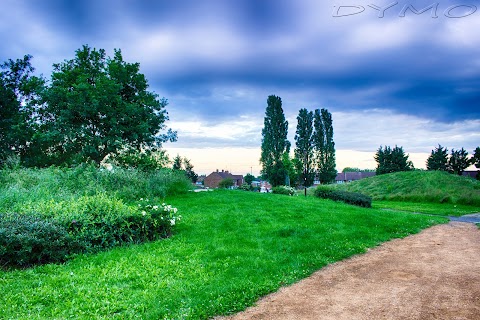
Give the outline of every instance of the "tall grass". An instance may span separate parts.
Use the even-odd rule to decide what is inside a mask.
[[[104,194],[121,199],[127,203],[133,202],[141,198],[163,198],[168,195],[172,195],[184,193],[191,188],[191,183],[183,173],[166,169],[150,172],[116,168],[112,171],[99,169],[90,165],[83,165],[73,168],[61,168],[53,167],[45,169],[28,169],[0,170],[0,212],[22,211],[25,206],[40,201],[67,201],[85,196],[92,196],[98,194]]]
[[[414,202],[449,203],[452,204],[459,204],[475,206],[480,206],[480,181],[469,178],[438,171],[412,171],[410,172],[403,172],[381,175],[356,181],[341,187],[354,192],[360,192],[369,195],[375,200],[384,200]]]

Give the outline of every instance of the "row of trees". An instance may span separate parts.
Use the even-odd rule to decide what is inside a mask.
[[[480,170],[480,147],[477,147],[474,151],[472,157],[469,157],[468,153],[463,147],[459,150],[452,149],[449,155],[448,150],[440,145],[430,152],[431,153],[426,162],[427,170],[437,170],[449,172],[453,174],[462,175],[463,171],[471,165],[475,165]],[[404,152],[403,147],[396,146],[392,148],[388,146],[383,147],[381,146],[377,151],[374,157],[377,163],[376,174],[382,174],[403,171],[409,171],[414,169],[413,163],[408,159],[409,155]],[[480,178],[479,174],[476,178]]]
[[[470,159],[468,153],[463,147],[458,150],[452,149],[449,156],[448,149],[438,145],[431,153],[427,160],[426,165],[428,170],[433,170],[446,171],[458,175],[462,175],[463,171],[473,164],[477,169],[480,169],[480,147],[478,147],[473,151],[473,155]],[[476,178],[479,178],[478,174]]]
[[[335,147],[333,139],[333,123],[331,114],[325,109],[310,111],[304,108],[300,109],[297,119],[297,126],[295,138],[296,144],[294,151],[294,158],[290,160],[290,153],[291,143],[287,140],[288,130],[288,121],[286,121],[282,106],[282,101],[280,97],[272,95],[267,98],[267,105],[262,133],[261,157],[260,161],[262,165],[262,174],[273,186],[284,185],[302,185],[306,187],[311,186],[316,177],[324,184],[332,181],[336,178]]]
[[[176,141],[176,133],[166,128],[165,123],[168,119],[166,108],[167,100],[148,90],[148,84],[144,75],[139,72],[139,63],[128,63],[124,61],[120,50],[114,50],[114,57],[107,57],[104,49],[96,50],[85,45],[75,52],[75,58],[54,65],[50,81],[33,75],[30,54],[16,61],[10,60],[1,65],[0,82],[0,166],[11,156],[19,158],[22,165],[41,167],[53,165],[72,165],[89,161],[99,164],[106,156],[127,155],[146,152],[153,153],[161,148],[163,141]]]

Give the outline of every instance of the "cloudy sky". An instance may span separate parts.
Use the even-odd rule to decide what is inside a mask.
[[[164,145],[172,157],[178,153],[191,159],[198,173],[207,173],[216,169],[226,169],[241,174],[251,172],[258,174],[261,137],[267,97],[272,94],[282,97],[284,111],[289,123],[289,137],[293,146],[297,115],[300,108],[327,108],[333,115],[338,171],[347,166],[374,168],[373,154],[380,145],[403,146],[417,167],[422,168],[429,153],[437,145],[458,149],[464,146],[470,154],[480,141],[480,24],[480,0],[445,1],[341,0],[263,0],[150,0],[95,0],[69,1],[3,0],[0,15],[0,61],[19,58],[31,53],[38,74],[50,77],[53,63],[73,58],[75,50],[86,44],[92,47],[105,49],[110,56],[115,48],[120,48],[127,62],[139,62],[149,82],[151,90],[168,99],[169,127],[178,131],[178,142]]]

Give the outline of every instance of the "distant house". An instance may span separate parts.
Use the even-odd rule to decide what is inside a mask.
[[[335,178],[336,183],[340,184],[354,181],[366,178],[375,176],[377,172],[340,172],[342,173],[337,173],[336,180]]]
[[[232,186],[237,187],[242,186],[243,182],[243,175],[234,175],[227,171],[221,170],[220,172],[218,169],[214,172],[213,172],[206,177],[204,179],[204,186],[210,188],[218,188],[220,182],[225,179],[230,178],[233,180],[234,185]]]
[[[465,176],[472,178],[472,179],[476,179],[477,175],[480,171],[463,171],[462,175]]]

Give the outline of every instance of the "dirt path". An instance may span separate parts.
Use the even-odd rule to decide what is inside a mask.
[[[294,285],[285,288],[260,300],[256,306],[226,319],[316,319],[346,319],[351,320],[370,319],[480,319],[480,230],[473,224],[453,222],[446,225],[439,225],[426,230],[417,235],[391,241],[366,253],[324,268],[308,278]]]

